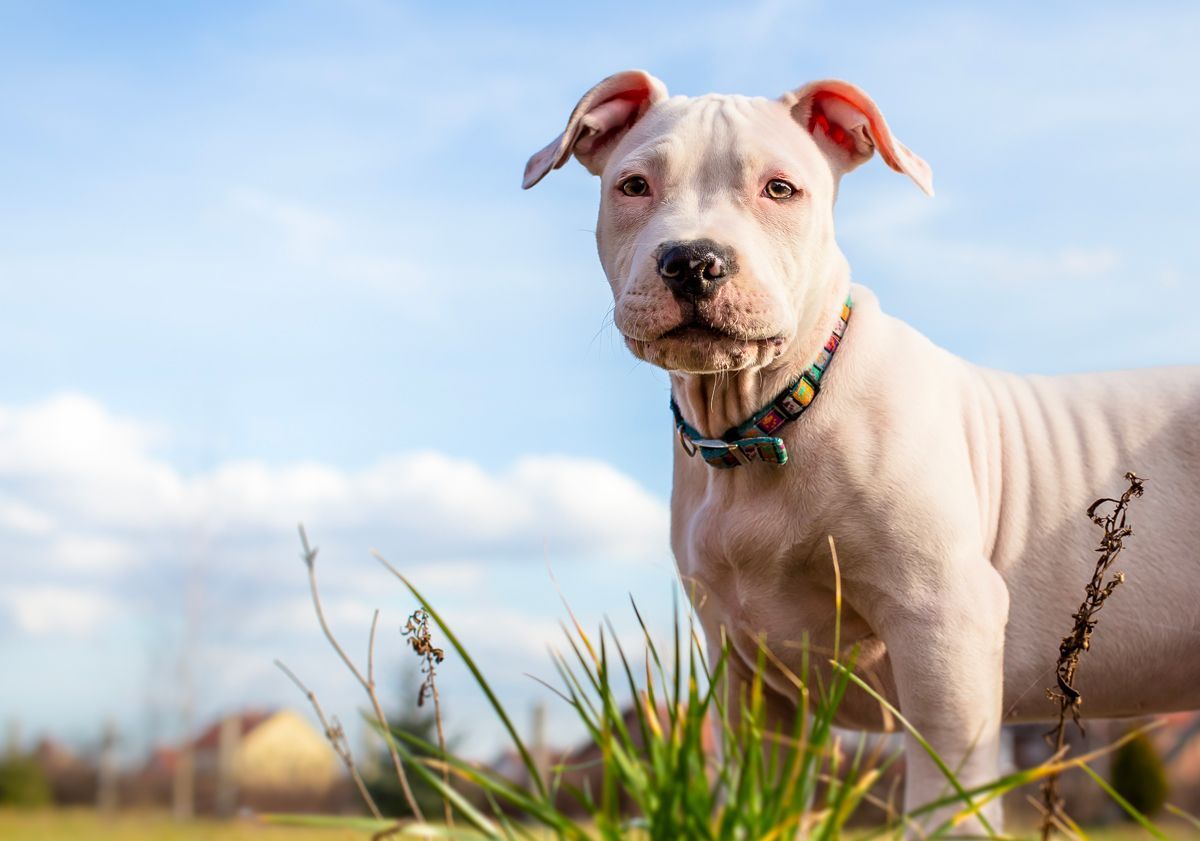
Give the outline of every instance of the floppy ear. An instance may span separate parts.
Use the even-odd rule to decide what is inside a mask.
[[[928,164],[892,135],[882,114],[872,99],[857,86],[838,80],[825,80],[811,83],[781,97],[780,101],[789,108],[794,119],[812,135],[838,176],[852,170],[870,158],[876,148],[890,168],[907,175],[928,195],[933,196],[932,173]]]
[[[599,175],[611,150],[630,127],[656,103],[667,98],[667,90],[662,82],[644,71],[636,70],[616,74],[605,79],[586,93],[573,110],[563,133],[543,149],[531,157],[526,166],[522,185],[525,190],[532,187],[553,169],[561,167],[573,153],[590,172]]]

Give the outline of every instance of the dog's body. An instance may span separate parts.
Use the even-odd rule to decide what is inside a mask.
[[[1001,721],[1044,719],[1056,711],[1046,698],[1059,648],[1093,567],[1097,530],[1082,513],[1093,498],[1122,491],[1127,469],[1150,479],[1149,492],[1137,505],[1128,585],[1106,606],[1102,629],[1078,676],[1087,716],[1119,716],[1200,707],[1200,656],[1195,655],[1200,599],[1197,540],[1200,536],[1200,369],[1171,369],[1069,377],[1020,377],[971,366],[884,313],[868,289],[851,285],[849,270],[833,238],[832,209],[839,177],[879,149],[888,163],[931,191],[928,167],[894,138],[869,97],[843,82],[816,83],[774,102],[737,97],[667,98],[660,82],[637,71],[609,78],[583,98],[563,136],[529,162],[526,187],[574,154],[604,180],[597,243],[616,298],[615,321],[634,353],[671,371],[672,392],[688,425],[714,439],[768,405],[816,357],[848,292],[854,301],[849,326],[810,409],[779,432],[790,454],[786,466],[756,463],[718,471],[677,444],[672,505],[672,547],[711,644],[728,635],[742,679],[751,674],[761,639],[781,661],[799,671],[801,640],[826,653],[834,647],[834,577],[827,537],[836,539],[843,592],[841,644],[860,644],[859,667],[971,787],[997,777]],[[913,808],[945,794],[947,780],[911,741],[906,806]],[[842,709],[845,724],[872,730],[884,724],[879,705],[862,692],[849,694]],[[789,714],[795,691],[775,668],[764,676],[781,713]],[[706,244],[685,284],[671,255],[692,241]]]

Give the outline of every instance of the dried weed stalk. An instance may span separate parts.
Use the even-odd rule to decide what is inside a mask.
[[[1134,533],[1127,518],[1130,501],[1143,495],[1144,481],[1131,472],[1125,474],[1130,486],[1118,499],[1104,498],[1095,501],[1087,510],[1087,515],[1104,533],[1097,551],[1099,555],[1092,578],[1087,585],[1083,602],[1073,616],[1075,623],[1071,633],[1062,639],[1056,670],[1057,687],[1046,690],[1048,698],[1059,706],[1057,725],[1045,735],[1047,740],[1054,748],[1057,756],[1065,749],[1066,720],[1068,712],[1082,734],[1083,730],[1080,714],[1082,696],[1075,686],[1075,678],[1081,656],[1089,649],[1091,638],[1097,624],[1096,615],[1117,587],[1125,580],[1124,573],[1119,571],[1106,579],[1110,568],[1123,548],[1123,540]],[[1041,834],[1043,841],[1047,841],[1058,827],[1069,823],[1065,818],[1062,799],[1057,788],[1058,776],[1056,772],[1046,777],[1042,787],[1042,803],[1043,815]],[[1108,506],[1108,513],[1097,513]]]
[[[401,631],[413,650],[421,659],[421,672],[424,676],[418,690],[417,707],[423,707],[427,698],[432,698],[437,736],[441,753],[444,757],[447,751],[440,702],[436,680],[436,666],[444,661],[444,650],[433,646],[429,624],[430,616],[424,608],[418,608],[408,619]],[[446,825],[454,827],[453,815],[450,802],[442,797]],[[449,788],[449,765],[442,762],[443,781]]]
[[[274,660],[277,666],[300,690],[306,697],[316,714],[322,726],[325,737],[345,766],[365,804],[375,819],[383,819],[382,815],[365,784],[354,760],[344,728],[335,714],[331,719],[327,718],[314,692],[310,689],[284,664],[279,660]]]
[[[315,575],[315,560],[319,549],[310,546],[304,527],[300,524],[299,531],[303,550],[302,557],[307,568],[311,595],[318,621],[325,636],[336,653],[367,694],[378,726],[387,746],[395,773],[406,801],[416,821],[423,823],[425,819],[412,791],[385,714],[377,693],[374,672],[374,651],[379,612],[375,611],[370,631],[367,655],[367,668],[365,676],[347,654],[335,637],[326,620]],[[280,664],[283,669],[304,692],[316,709],[331,743],[343,760],[353,766],[341,727],[330,728],[316,701],[315,694],[309,690],[288,670]],[[373,814],[379,818],[379,812],[366,790],[356,769],[352,767],[351,774]],[[395,833],[395,829],[381,832],[378,837]],[[346,753],[339,749],[339,740]]]

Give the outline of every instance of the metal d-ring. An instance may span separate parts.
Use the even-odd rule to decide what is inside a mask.
[[[677,429],[681,445],[684,451],[688,457],[694,457],[698,448],[687,435],[682,425],[678,425]]]

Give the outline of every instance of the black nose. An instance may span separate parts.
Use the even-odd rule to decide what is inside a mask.
[[[702,298],[711,296],[738,270],[731,250],[707,239],[667,244],[661,247],[657,270],[667,286],[677,297]]]

